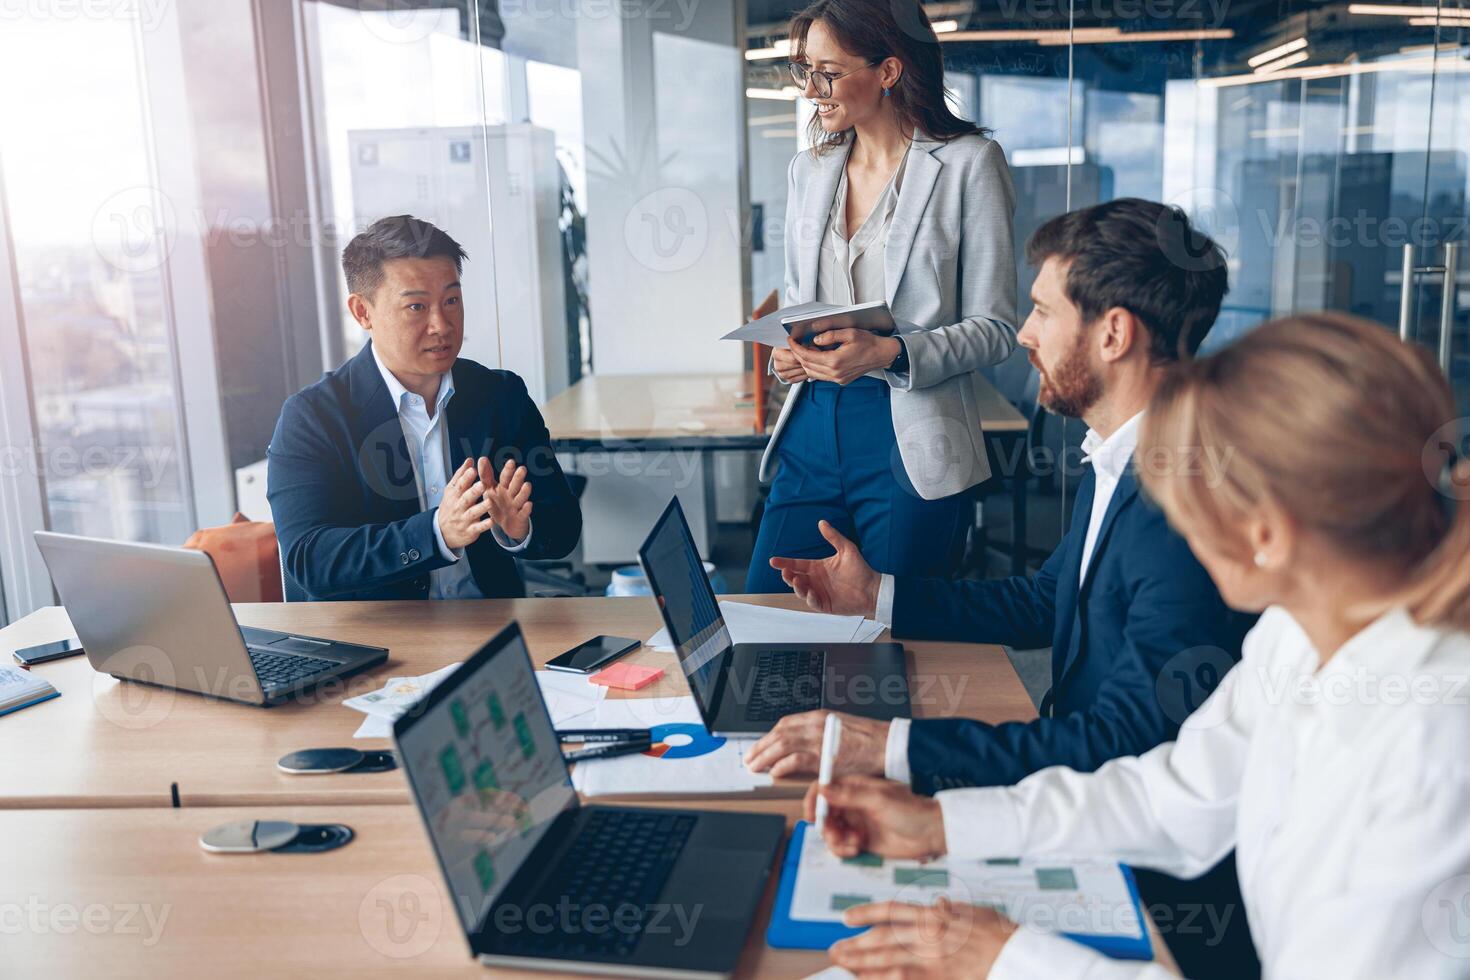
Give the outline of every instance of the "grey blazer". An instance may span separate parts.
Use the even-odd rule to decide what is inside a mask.
[[[931,500],[953,495],[987,479],[990,473],[974,386],[976,370],[1008,358],[1015,346],[1017,289],[1013,243],[1014,189],[1001,146],[985,137],[971,134],[943,144],[917,136],[908,152],[906,168],[886,244],[884,261],[886,298],[894,317],[924,329],[902,335],[910,360],[908,373],[883,372],[890,386],[892,419],[905,471],[922,498]],[[852,140],[817,157],[803,150],[789,165],[785,237],[785,306],[816,299],[819,252],[837,187],[852,144]],[[761,462],[758,478],[769,481],[777,461],[776,445],[805,384],[793,385]]]

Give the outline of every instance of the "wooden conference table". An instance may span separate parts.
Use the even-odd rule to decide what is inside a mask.
[[[416,811],[409,806],[342,806],[156,809],[0,810],[0,836],[12,850],[0,881],[0,910],[6,915],[5,972],[17,976],[194,978],[206,971],[211,978],[410,974],[427,977],[545,977],[549,974],[484,969],[471,959]],[[349,846],[324,854],[215,855],[200,850],[198,836],[218,824],[243,819],[274,819],[308,823],[342,822],[357,834]],[[824,951],[774,950],[764,942],[778,878],[774,867],[737,972],[740,977],[801,978],[830,965]],[[791,826],[798,815],[799,800],[650,802],[646,804],[782,814]],[[1151,919],[1148,924],[1159,962],[1177,972]]]
[[[95,674],[83,658],[37,666],[64,696],[4,718],[0,780],[0,839],[7,842],[6,872],[0,876],[6,971],[21,975],[194,977],[206,968],[211,976],[374,975],[407,968],[418,975],[484,977],[484,969],[471,960],[415,808],[409,805],[401,773],[290,778],[275,769],[275,759],[296,748],[331,745],[385,746],[386,741],[351,739],[362,715],[340,705],[341,691],[318,702],[261,709],[125,683]],[[648,637],[659,625],[647,598],[381,603],[257,604],[236,606],[241,623],[387,645],[391,659],[355,684],[351,693],[375,689],[388,676],[422,673],[462,659],[512,619],[519,620],[537,664],[585,637],[601,632]],[[909,642],[918,715],[966,714],[994,722],[1035,718],[1030,700],[999,646]],[[247,818],[347,823],[357,834],[350,846],[325,854],[214,855],[199,849],[198,836],[218,824]],[[763,942],[777,879],[775,867],[738,971],[741,976],[804,977],[828,965],[823,952],[774,950]],[[70,633],[65,613],[53,606],[0,630],[0,654]],[[760,799],[745,795],[644,803],[780,814],[793,824],[801,806],[796,795]],[[685,693],[683,680],[670,678],[629,697]],[[642,648],[631,660],[673,668],[672,656]],[[766,605],[795,607],[795,597],[740,597]]]
[[[400,772],[295,777],[278,771],[276,760],[294,750],[324,746],[388,747],[388,740],[352,738],[364,715],[339,704],[344,698],[378,689],[388,677],[420,675],[464,659],[512,620],[519,621],[537,665],[597,633],[647,638],[661,626],[651,598],[575,598],[433,602],[243,604],[235,607],[242,624],[389,647],[389,662],[309,698],[265,709],[116,680],[96,673],[82,657],[35,666],[63,696],[0,719],[0,808],[155,807],[409,803]],[[946,643],[909,643],[916,716],[966,715],[994,722],[1035,718],[1033,705],[1000,646]],[[71,635],[64,609],[50,606],[0,630],[0,656],[9,659],[13,649]],[[665,667],[665,679],[634,694],[613,691],[609,697],[683,695],[689,691],[672,655],[643,648],[629,655],[629,661]],[[799,608],[799,599],[789,596],[739,597],[768,605]]]

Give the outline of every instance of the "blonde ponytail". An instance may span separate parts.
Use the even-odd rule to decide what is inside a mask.
[[[1468,493],[1457,500],[1448,531],[1440,544],[1423,563],[1404,592],[1395,599],[1407,607],[1418,622],[1450,624],[1470,630],[1470,498]],[[1451,488],[1470,488],[1470,459],[1459,458],[1446,475]]]

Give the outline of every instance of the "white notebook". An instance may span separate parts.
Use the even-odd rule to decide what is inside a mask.
[[[0,716],[58,696],[60,692],[44,678],[29,671],[15,666],[0,664]]]

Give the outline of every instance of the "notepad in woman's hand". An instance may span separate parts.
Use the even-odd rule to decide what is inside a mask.
[[[8,665],[0,664],[0,716],[58,696],[60,692],[44,678],[30,671]]]

